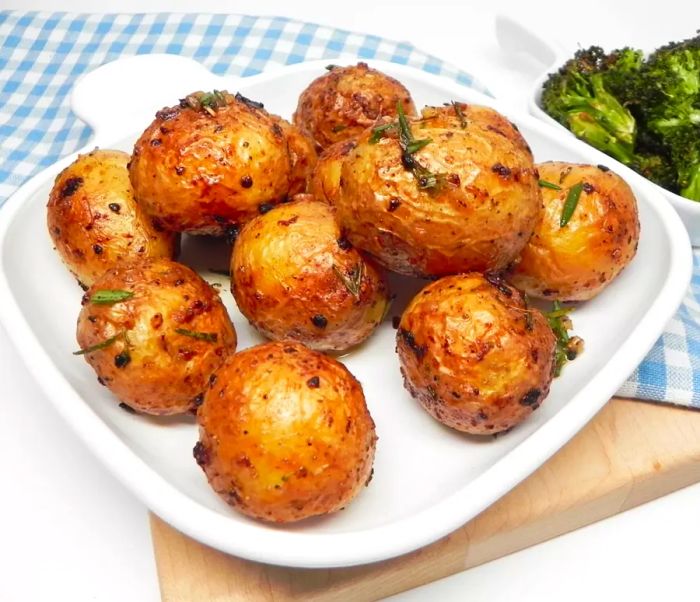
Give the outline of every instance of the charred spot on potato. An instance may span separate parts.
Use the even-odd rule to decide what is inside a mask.
[[[289,346],[288,346],[283,349],[283,351],[286,353],[290,354],[297,353],[297,349],[293,347]]]
[[[420,345],[415,341],[414,334],[410,331],[403,328],[399,328],[398,335],[402,338],[405,343],[413,352],[418,360],[422,359],[427,351],[427,347],[424,345]]]
[[[204,395],[203,393],[199,393],[194,397],[192,401],[194,406],[198,407],[202,405],[204,401]]]
[[[345,251],[352,249],[352,245],[348,239],[344,237],[340,237],[342,238],[337,239],[337,243],[340,249],[344,250]]]
[[[110,203],[108,206],[111,211],[118,214],[119,213],[121,208],[120,204],[116,203]]]
[[[307,386],[310,388],[319,388],[320,384],[320,380],[319,376],[313,376],[306,381]]]
[[[121,369],[126,367],[131,361],[131,357],[128,351],[122,351],[114,357],[114,363],[117,368]]]
[[[83,185],[84,181],[82,177],[73,177],[68,179],[67,179],[60,191],[60,197],[65,198],[70,197]]]
[[[584,191],[588,194],[592,194],[596,190],[594,186],[587,182],[583,182],[582,187],[583,191]]]
[[[98,320],[97,319],[95,316],[91,315],[90,314],[87,318],[89,322],[94,323]]]
[[[392,317],[392,326],[394,329],[398,329],[400,324],[401,318],[401,316],[396,315]]]
[[[600,170],[604,172],[606,172],[611,171],[609,170],[611,169],[606,166],[598,163],[597,168]]]
[[[503,278],[502,273],[490,272],[484,273],[484,278],[493,286],[503,294],[508,297],[512,297],[513,291]]]
[[[235,93],[235,99],[240,102],[241,102],[251,108],[258,109],[264,109],[264,103],[252,100],[246,97],[239,92]]]
[[[496,163],[491,167],[491,171],[499,175],[500,177],[507,178],[512,174],[511,169],[507,167],[500,163]]]
[[[152,316],[150,321],[151,325],[152,328],[156,330],[160,328],[163,322],[163,317],[161,313],[157,313]]]
[[[199,440],[195,445],[193,449],[193,456],[198,465],[202,467],[206,465],[210,462],[210,453],[208,448]]]
[[[162,121],[167,121],[173,118],[179,114],[179,106],[174,106],[172,107],[168,107],[156,112],[155,117]]]
[[[401,203],[400,199],[393,197],[390,201],[388,206],[388,210],[389,212],[393,212],[399,208],[401,204]]]
[[[157,138],[150,140],[150,144],[152,147],[156,147],[161,146],[162,142],[162,140]]]
[[[97,379],[98,383],[102,386],[107,386],[106,381],[100,376],[98,376]]]
[[[258,207],[258,212],[262,215],[266,214],[268,212],[272,209],[274,208],[274,204],[269,202],[261,203]]]
[[[208,380],[210,388],[213,388],[217,380],[217,375],[215,374],[211,374]]]
[[[183,175],[185,172],[185,168],[182,166],[176,166],[175,169],[176,174],[179,175]]]
[[[295,223],[298,221],[298,216],[294,216],[287,220],[280,220],[276,223],[281,226],[286,227]]]
[[[184,279],[180,278],[178,278],[173,283],[175,287],[181,286],[185,282]]]
[[[532,389],[526,393],[520,400],[519,404],[526,406],[534,406],[538,402],[541,392],[539,389]]]
[[[243,188],[251,188],[253,184],[253,180],[251,176],[250,175],[246,175],[242,177],[241,176],[240,183]]]
[[[137,414],[136,410],[127,404],[123,402],[119,403],[119,408],[131,414]]]
[[[240,230],[239,226],[234,224],[227,227],[225,233],[226,242],[230,245],[234,244],[239,234]]]
[[[320,314],[316,314],[310,319],[314,326],[322,329],[327,327],[328,321],[324,315]]]

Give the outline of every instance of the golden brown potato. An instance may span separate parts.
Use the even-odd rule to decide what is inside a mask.
[[[120,151],[95,149],[91,152],[80,156],[57,176],[47,204],[47,223],[51,238],[64,263],[85,289],[107,270],[126,261],[153,258],[173,258],[177,248],[177,237],[156,227],[135,201],[127,169],[129,154]]]
[[[519,292],[497,277],[470,273],[443,278],[427,286],[414,298],[402,316],[397,336],[397,349],[406,388],[435,419],[452,428],[472,434],[491,434],[511,428],[531,414],[548,394],[554,367],[555,337],[540,311],[527,309]]]
[[[424,110],[422,119],[408,121],[406,128],[415,141],[412,149],[398,139],[398,127],[383,130],[381,137],[367,129],[342,163],[342,185],[335,201],[339,223],[349,239],[355,246],[372,254],[387,268],[405,275],[431,277],[470,271],[501,270],[516,258],[531,235],[541,208],[541,199],[536,170],[528,147],[515,127],[492,109],[463,104]]]
[[[532,237],[522,253],[520,262],[516,266],[510,280],[530,296],[572,301],[584,301],[600,293],[622,270],[632,259],[636,252],[640,231],[636,200],[631,189],[621,177],[606,168],[560,162],[549,162],[538,165],[541,180],[560,186],[560,190],[542,187],[544,209]],[[581,188],[578,202],[567,224],[561,227],[563,207],[572,188],[580,184]]]
[[[227,354],[236,351],[236,333],[217,291],[188,267],[168,260],[155,260],[147,262],[127,264],[113,268],[97,280],[84,297],[77,328],[77,341],[86,359],[96,372],[101,383],[107,386],[119,400],[135,410],[158,415],[182,413],[195,408],[212,372],[221,365]]]
[[[295,124],[309,132],[319,147],[324,149],[337,142],[357,136],[364,130],[373,125],[383,116],[395,116],[397,103],[401,103],[407,114],[415,114],[415,107],[408,91],[400,82],[361,62],[354,66],[329,66],[329,72],[313,81],[301,94],[293,120]]]
[[[285,523],[339,510],[349,503],[370,480],[376,441],[374,424],[366,405],[361,385],[340,362],[294,342],[273,342],[250,348],[230,356],[216,373],[197,415],[201,436],[194,449],[194,455],[215,491],[231,506],[250,516],[272,522]]]
[[[356,145],[356,140],[346,140],[337,143],[329,147],[319,156],[318,160],[313,169],[310,179],[308,189],[309,193],[318,199],[334,205],[337,198],[340,193],[340,184],[342,169],[342,165],[345,158]]]
[[[301,195],[303,200],[281,205],[248,223],[237,237],[231,260],[232,291],[241,312],[264,335],[273,339],[294,339],[320,350],[343,350],[359,343],[368,337],[383,319],[389,304],[389,296],[384,272],[371,261],[367,260],[342,237],[333,215],[333,210],[325,203],[311,199],[309,195]]]
[[[286,136],[276,117],[270,116],[260,105],[239,95],[234,97],[226,92],[200,93],[190,95],[177,106],[162,109],[136,143],[130,167],[130,175],[136,198],[154,218],[167,229],[195,234],[223,235],[230,228],[241,224],[285,198],[289,192],[290,156]]]
[[[314,143],[308,133],[279,117],[273,116],[284,131],[287,142],[290,165],[289,179],[287,196],[290,198],[297,194],[306,192],[308,182],[317,162],[317,154]]]

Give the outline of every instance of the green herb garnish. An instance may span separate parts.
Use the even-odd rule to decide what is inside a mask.
[[[193,331],[181,328],[176,328],[175,331],[178,334],[199,340],[201,340],[213,343],[218,341],[218,337],[217,333],[210,333]]]
[[[435,190],[444,183],[445,179],[444,174],[436,174],[432,172],[415,159],[413,155],[416,151],[430,143],[431,139],[415,140],[412,133],[401,102],[397,102],[397,107],[399,134],[399,141],[402,151],[402,163],[405,168],[412,172],[417,181],[419,188],[425,190]]]
[[[460,126],[462,129],[466,128],[468,124],[461,107],[459,103],[453,100],[451,103],[454,109],[455,113],[458,118],[460,122]]]
[[[559,376],[564,365],[568,362],[576,358],[583,349],[583,340],[577,336],[569,336],[569,331],[572,327],[572,323],[568,315],[574,308],[565,308],[557,301],[554,300],[552,310],[544,313],[546,319],[556,338],[555,361],[555,376]]]
[[[334,273],[343,284],[349,293],[359,299],[360,295],[362,281],[364,273],[364,263],[359,261],[352,269],[348,275],[334,264],[332,267]]]
[[[332,64],[327,64],[325,68],[326,70],[331,71],[336,68],[338,67],[338,65]]]
[[[73,355],[82,355],[110,347],[118,339],[124,335],[124,333],[119,333],[101,342],[86,348],[73,352]]]
[[[539,186],[543,188],[546,188],[554,190],[561,190],[561,186],[558,185],[548,181],[540,179],[538,182]]]
[[[560,228],[566,226],[570,220],[577,206],[583,187],[583,183],[579,182],[570,188],[563,207],[560,222]]]
[[[202,110],[213,116],[216,109],[223,107],[227,105],[227,100],[226,93],[218,90],[214,90],[211,92],[199,92],[188,95],[179,102],[182,107],[188,107],[197,110]]]
[[[428,138],[414,141],[407,145],[406,150],[407,153],[412,154],[416,153],[418,151],[423,148],[428,144],[432,142],[432,139]]]
[[[369,140],[369,144],[376,144],[385,134],[389,129],[395,128],[397,124],[394,122],[383,124],[372,129],[372,134]]]
[[[98,290],[90,296],[90,302],[94,304],[103,305],[109,305],[130,299],[134,294],[133,292],[124,290],[114,289],[106,289],[102,290]]]

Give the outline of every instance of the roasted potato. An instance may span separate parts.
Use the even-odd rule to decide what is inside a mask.
[[[342,170],[342,165],[345,158],[356,145],[356,140],[346,140],[337,143],[327,148],[319,157],[312,171],[308,187],[308,191],[316,198],[333,205],[340,192],[340,185]]]
[[[201,434],[193,454],[215,491],[230,505],[249,516],[272,522],[285,523],[336,511],[347,505],[370,479],[377,437],[372,419],[366,405],[361,385],[340,362],[294,342],[266,343],[232,355],[214,375],[197,414]]]
[[[603,166],[583,165],[560,162],[549,162],[538,165],[540,178],[551,186],[542,188],[544,208],[532,238],[524,249],[510,279],[515,285],[531,296],[571,301],[582,301],[590,299],[602,291],[632,260],[636,252],[640,231],[636,200],[631,189],[621,177]],[[567,223],[562,226],[564,207],[575,186],[580,188],[580,196]]]
[[[264,335],[273,339],[293,339],[320,350],[343,350],[359,343],[368,337],[383,319],[389,304],[389,296],[384,272],[371,261],[365,258],[344,239],[334,219],[332,208],[325,203],[311,199],[309,195],[302,195],[303,199],[279,206],[248,223],[239,234],[232,253],[231,266],[232,291],[241,312]]]
[[[519,292],[508,285],[499,277],[468,273],[443,278],[427,286],[412,301],[402,315],[397,336],[397,349],[406,388],[436,420],[454,429],[473,434],[491,434],[511,428],[529,416],[547,396],[553,376],[555,353],[555,338],[543,315],[537,310],[527,308]]]
[[[137,200],[165,229],[195,234],[221,235],[286,198],[289,191],[291,163],[287,137],[277,118],[269,115],[260,104],[240,96],[216,91],[212,93],[194,93],[182,100],[179,105],[161,110],[136,143],[129,171]]]
[[[126,261],[153,258],[172,258],[177,251],[177,236],[156,227],[134,199],[127,168],[129,154],[120,151],[95,149],[91,152],[80,156],[57,176],[47,204],[47,223],[50,236],[64,263],[85,289],[107,270]]]
[[[482,271],[503,269],[517,257],[531,235],[541,208],[541,199],[537,174],[529,148],[515,127],[492,109],[456,103],[447,107],[424,109],[422,119],[407,119],[401,127],[367,130],[342,163],[342,182],[335,203],[339,222],[348,239],[357,247],[372,254],[388,269],[410,276],[434,277],[473,270]]]
[[[284,132],[287,142],[290,166],[287,197],[290,198],[297,194],[305,193],[313,170],[318,158],[314,143],[309,134],[301,129],[281,118],[273,116]]]
[[[327,73],[313,81],[300,95],[298,105],[293,117],[294,123],[311,134],[319,148],[324,149],[340,141],[355,137],[367,128],[375,124],[381,116],[395,116],[398,102],[402,105],[406,114],[415,114],[415,108],[409,92],[400,82],[361,62],[354,66],[341,67],[330,65]]]
[[[85,294],[77,326],[77,338],[82,354],[98,375],[99,381],[110,389],[120,401],[135,410],[150,414],[161,415],[182,413],[195,408],[212,372],[221,365],[227,354],[236,351],[236,333],[223,304],[214,288],[186,266],[167,260],[152,260],[146,262],[121,265],[104,273]]]

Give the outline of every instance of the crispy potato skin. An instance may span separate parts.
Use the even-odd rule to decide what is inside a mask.
[[[433,141],[412,156],[434,174],[443,174],[444,183],[435,190],[420,190],[415,175],[402,166],[402,151],[395,134],[386,135],[376,143],[370,143],[371,131],[366,131],[342,164],[342,184],[335,200],[339,223],[354,246],[373,254],[387,269],[411,276],[433,277],[469,271],[501,270],[517,257],[531,235],[541,208],[541,200],[537,173],[528,147],[515,127],[491,108],[460,104],[463,118],[458,118],[453,106],[425,109],[423,120],[412,120],[411,127],[415,139],[429,138]]]
[[[373,422],[366,405],[361,385],[341,363],[295,342],[273,342],[250,348],[229,357],[218,371],[197,414],[201,436],[193,452],[213,488],[227,503],[247,515],[267,521],[285,523],[340,510],[355,497],[370,478],[377,439]]]
[[[80,156],[57,176],[49,197],[47,208],[47,225],[53,244],[67,267],[84,287],[89,286],[107,270],[126,261],[153,258],[172,258],[176,253],[178,241],[176,235],[157,229],[150,219],[135,201],[127,169],[129,155],[119,150],[96,150]]]
[[[86,293],[78,320],[77,341],[82,350],[119,335],[113,344],[105,348],[85,354],[85,358],[105,385],[123,402],[134,409],[148,414],[163,415],[182,413],[195,408],[197,396],[204,391],[210,375],[221,365],[226,355],[236,350],[236,333],[218,293],[198,275],[186,266],[168,260],[156,260],[143,263],[122,265],[106,272]],[[121,290],[133,292],[133,296],[125,301],[107,305],[96,304],[89,299],[98,290]],[[216,341],[201,340],[176,332],[176,329],[216,335]],[[119,355],[127,353],[130,361],[120,367]]]
[[[340,193],[340,184],[342,172],[342,166],[343,162],[347,156],[355,147],[357,143],[355,140],[346,140],[337,143],[329,147],[320,155],[311,175],[308,187],[308,192],[318,199],[334,205],[337,198]]]
[[[553,375],[555,338],[545,319],[539,311],[526,309],[520,294],[501,280],[490,282],[481,274],[471,273],[443,278],[427,286],[415,297],[403,314],[397,336],[397,349],[406,388],[436,420],[454,429],[473,434],[491,434],[509,429],[522,421],[534,411],[548,394]]]
[[[510,279],[515,285],[531,296],[572,301],[588,300],[600,293],[629,263],[636,253],[640,232],[640,228],[636,200],[632,191],[625,181],[612,171],[605,171],[593,165],[583,165],[560,162],[550,162],[537,165],[542,179],[561,186],[562,190],[542,189],[544,208],[534,234],[523,251]],[[559,227],[562,210],[570,188],[583,181],[584,187],[573,215],[566,226]]]
[[[305,193],[312,173],[315,167],[318,157],[313,139],[307,132],[281,118],[273,116],[284,132],[287,142],[290,166],[288,189],[287,196],[290,198],[297,194]]]
[[[231,259],[232,291],[240,310],[261,333],[274,340],[293,339],[319,350],[344,350],[365,340],[383,319],[389,304],[389,295],[384,272],[371,261],[366,259],[342,237],[331,207],[302,194],[301,200],[281,205],[248,223],[237,237]],[[342,274],[353,283],[353,273],[359,285],[358,291],[351,292],[341,278]]]
[[[400,101],[406,113],[414,115],[416,110],[408,90],[397,80],[369,67],[363,62],[354,66],[342,67],[335,66],[326,73],[315,80],[302,92],[293,119],[295,124],[307,130],[314,139],[319,148],[324,149],[340,141],[355,137],[367,128],[373,125],[383,116],[396,116],[396,105]]]
[[[224,235],[231,225],[241,224],[257,215],[261,205],[277,203],[285,198],[289,190],[290,158],[286,136],[277,119],[263,110],[226,94],[227,104],[215,110],[213,114],[187,106],[175,106],[161,110],[136,143],[129,171],[136,198],[155,219],[166,229],[194,234]]]

